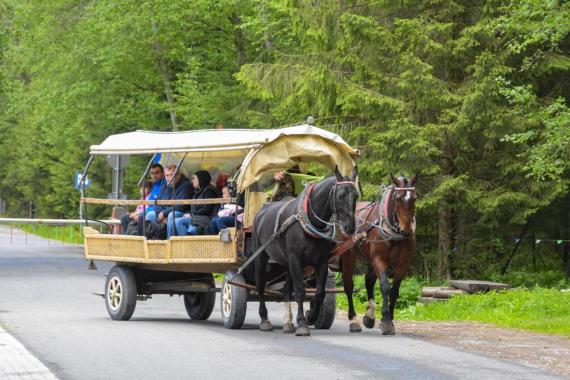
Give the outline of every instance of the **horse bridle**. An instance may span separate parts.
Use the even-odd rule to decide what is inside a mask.
[[[385,199],[384,195],[382,199],[380,220],[378,226],[382,235],[389,240],[400,240],[409,239],[413,234],[413,228],[411,232],[401,230],[395,207],[392,208],[391,218],[387,217],[389,207],[389,203],[395,204],[396,191],[406,191],[415,192],[415,187],[401,187],[391,186],[391,191],[386,188],[385,193],[392,193],[389,199]],[[385,224],[387,228],[383,228]]]
[[[337,211],[335,194],[339,185],[351,185],[358,191],[355,181],[350,181],[344,180],[342,181],[336,181],[335,183],[329,192],[329,200],[331,200],[332,198],[331,205],[332,214],[330,222],[320,218],[313,208],[310,201],[310,197],[312,190],[317,184],[313,183],[305,187],[305,197],[307,205],[307,210],[298,217],[303,217],[303,221],[301,224],[306,233],[315,238],[322,238],[339,243],[341,240],[336,239]],[[311,212],[316,219],[325,225],[324,231],[330,231],[328,232],[324,232],[313,225],[310,221],[308,213]]]
[[[413,235],[413,230],[410,232],[405,232],[400,229],[395,207],[392,211],[391,218],[386,217],[388,214],[389,204],[396,195],[395,191],[409,191],[415,193],[416,189],[415,187],[397,187],[393,186],[382,186],[375,201],[357,211],[363,211],[367,209],[370,209],[365,219],[358,217],[361,222],[358,227],[368,223],[367,231],[373,228],[377,228],[381,233],[384,238],[383,241],[398,240],[403,240],[411,238]],[[380,213],[379,218],[373,222],[367,221],[372,211],[377,204],[380,208]],[[387,196],[390,192],[394,196],[390,195],[390,200]],[[390,219],[397,222],[394,223],[390,222]]]

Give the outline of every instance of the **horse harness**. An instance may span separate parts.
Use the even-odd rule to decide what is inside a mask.
[[[415,187],[398,187],[392,185],[390,186],[383,186],[376,199],[376,200],[358,211],[364,211],[370,209],[364,219],[358,218],[363,222],[359,225],[366,225],[366,227],[355,234],[352,238],[337,246],[331,253],[329,260],[333,260],[347,251],[356,246],[359,254],[367,262],[368,258],[363,252],[361,246],[367,242],[374,242],[379,241],[383,242],[390,241],[399,241],[408,239],[413,236],[413,232],[415,229],[415,217],[411,234],[404,233],[399,227],[395,210],[393,206],[396,194],[396,191],[411,191],[415,192]],[[373,241],[369,239],[368,234],[373,228],[377,228],[383,237],[383,239]],[[375,221],[371,222],[368,220],[372,212],[377,205],[380,210],[379,216]]]
[[[280,224],[281,216],[285,210],[296,198],[291,199],[282,205],[279,209],[276,217],[273,234],[260,248],[250,256],[242,266],[238,269],[237,274],[240,274],[264,249],[281,235],[291,226],[298,221],[306,235],[315,239],[324,239],[338,243],[340,242],[336,237],[336,202],[334,194],[338,185],[344,185],[349,184],[356,187],[355,181],[337,181],[329,193],[329,200],[332,196],[332,222],[321,220],[312,208],[310,202],[310,196],[316,184],[315,182],[307,185],[299,200],[296,213],[288,217],[284,222]],[[308,212],[312,212],[315,218],[326,225],[325,229],[321,230],[316,227],[310,222]],[[285,253],[279,241],[276,242],[281,254],[285,259]]]

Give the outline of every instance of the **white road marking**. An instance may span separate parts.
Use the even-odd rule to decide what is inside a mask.
[[[0,379],[52,380],[57,379],[49,369],[44,365],[34,356],[19,342],[0,326]]]

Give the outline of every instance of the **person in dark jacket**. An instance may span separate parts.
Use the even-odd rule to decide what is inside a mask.
[[[167,230],[171,232],[170,236],[174,235],[174,224],[176,228],[176,235],[183,236],[188,234],[192,235],[196,235],[199,227],[209,225],[211,215],[214,213],[216,205],[192,205],[189,213],[185,214],[180,218],[176,218],[175,223],[169,220],[168,228]],[[192,184],[194,192],[192,199],[197,199],[216,198],[218,195],[214,187],[211,183],[211,176],[206,170],[198,170],[192,177]]]
[[[175,165],[170,165],[165,168],[165,176],[166,180],[170,185],[166,186],[159,199],[169,199],[178,200],[191,199],[193,194],[193,189],[187,177],[179,172],[176,176],[176,178],[172,180],[176,167]],[[165,223],[176,218],[181,217],[190,209],[189,205],[185,205],[163,206],[157,205],[155,211],[157,214],[157,221],[160,222]]]
[[[193,199],[203,199],[216,198],[219,196],[217,190],[211,183],[212,179],[208,171],[203,170],[198,170],[192,178],[192,183],[195,191]],[[211,218],[215,212],[217,208],[215,204],[208,204],[204,205],[192,205],[191,208],[192,221],[188,227],[188,234],[193,235],[197,234],[199,228],[209,226]]]

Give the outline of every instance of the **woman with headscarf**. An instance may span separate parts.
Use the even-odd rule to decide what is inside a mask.
[[[199,230],[209,226],[211,218],[216,209],[216,204],[208,204],[200,205],[192,204],[190,213],[192,218],[187,230],[187,234],[194,235],[198,234]],[[194,188],[194,194],[193,199],[201,199],[216,198],[218,197],[218,193],[215,188],[211,183],[212,178],[208,171],[204,170],[197,170],[192,177],[192,184]]]

